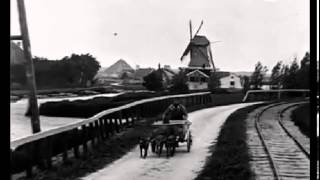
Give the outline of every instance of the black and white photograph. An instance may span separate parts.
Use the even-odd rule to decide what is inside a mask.
[[[308,0],[105,0],[10,0],[10,174],[11,180],[268,180],[319,179],[319,52],[310,47],[315,38],[312,34],[315,25],[319,37],[319,9],[318,3],[316,17],[312,13],[313,4]],[[318,37],[315,45],[320,46]],[[310,22],[317,18],[317,24]]]

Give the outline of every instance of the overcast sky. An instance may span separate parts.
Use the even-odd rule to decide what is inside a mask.
[[[204,23],[199,34],[204,35],[211,41],[223,41],[212,45],[213,56],[216,67],[226,71],[252,71],[256,62],[260,61],[270,69],[280,60],[289,63],[296,54],[300,60],[309,48],[309,0],[303,0],[170,0],[25,0],[31,44],[31,49],[34,56],[46,57],[50,59],[60,59],[73,53],[91,53],[105,68],[121,58],[125,60],[134,68],[136,64],[145,67],[157,67],[158,63],[170,65],[175,68],[187,65],[187,60],[181,63],[180,58],[189,41],[189,31],[188,20],[192,20],[194,33],[203,19]],[[11,34],[19,34],[16,0],[11,0]]]

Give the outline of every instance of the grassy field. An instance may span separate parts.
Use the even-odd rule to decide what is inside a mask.
[[[301,105],[297,108],[292,111],[291,119],[292,119],[299,128],[303,134],[304,134],[309,137],[310,137],[310,103]]]
[[[247,107],[238,110],[230,115],[227,119],[221,130],[217,140],[218,140],[216,144],[211,146],[210,149],[212,153],[210,157],[208,158],[205,166],[196,179],[197,180],[215,180],[213,179],[222,180],[247,180],[254,179],[253,174],[250,169],[249,160],[248,148],[246,142],[246,125],[245,121],[247,114],[256,108],[262,105],[255,105]]]

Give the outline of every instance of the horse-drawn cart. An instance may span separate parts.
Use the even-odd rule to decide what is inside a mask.
[[[189,120],[169,120],[168,124],[163,122],[164,121],[158,121],[153,124],[153,126],[157,127],[159,133],[157,135],[163,136],[166,140],[162,143],[166,146],[167,150],[167,155],[173,155],[175,151],[175,148],[179,146],[179,142],[182,143],[187,143],[187,151],[190,152],[190,150],[192,143],[192,139],[190,127],[191,123]],[[152,145],[152,151],[158,153],[160,156],[162,148],[161,142],[157,144],[157,141],[153,141],[151,145]]]

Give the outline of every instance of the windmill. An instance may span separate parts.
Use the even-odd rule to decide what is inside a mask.
[[[214,62],[213,61],[211,49],[210,42],[205,36],[198,35],[199,32],[203,24],[203,20],[202,20],[200,25],[195,34],[193,36],[192,32],[192,28],[191,19],[189,22],[190,37],[190,41],[187,47],[183,53],[181,57],[181,61],[183,61],[184,57],[190,53],[190,57],[189,68],[211,68],[215,70]]]

